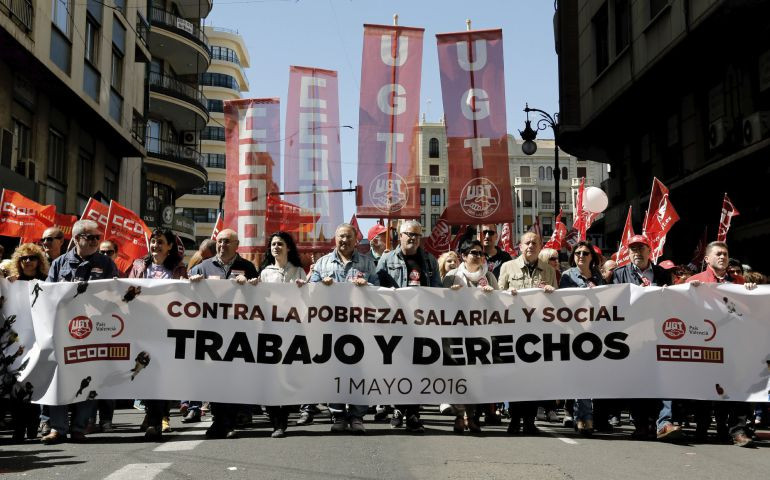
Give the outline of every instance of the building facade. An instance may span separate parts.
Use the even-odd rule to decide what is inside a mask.
[[[211,64],[201,79],[201,88],[207,99],[210,118],[208,124],[200,134],[201,148],[200,165],[206,169],[208,178],[205,184],[195,188],[189,193],[181,197],[176,203],[177,213],[194,222],[195,245],[211,235],[218,213],[222,208],[226,177],[224,117],[224,101],[242,98],[242,92],[248,91],[249,85],[244,69],[249,67],[250,63],[249,55],[243,39],[236,31],[224,28],[205,26],[205,32],[210,42]]]
[[[770,238],[770,207],[760,198],[770,172],[766,160],[770,154],[770,62],[770,2],[723,0],[559,0],[555,23],[560,81],[560,146],[573,155],[599,160],[611,164],[611,181],[607,189],[611,202],[602,225],[610,241],[619,239],[629,204],[633,207],[634,229],[640,230],[654,176],[670,188],[670,200],[682,217],[668,235],[664,256],[682,264],[688,262],[706,226],[708,240],[715,240],[723,196],[727,192],[742,215],[735,218],[727,238],[731,255],[763,271],[770,269],[770,261],[761,253]]]

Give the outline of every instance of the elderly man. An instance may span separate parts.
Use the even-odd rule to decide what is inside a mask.
[[[671,284],[670,272],[650,262],[651,247],[648,239],[642,235],[633,235],[628,242],[628,247],[630,263],[615,269],[612,276],[611,283],[616,284],[628,283],[645,287],[650,286],[666,286]],[[682,433],[681,427],[673,424],[671,420],[672,413],[671,400],[639,399],[630,401],[635,430],[631,438],[640,439],[645,439],[649,437],[649,420],[651,415],[657,411],[656,430],[656,437],[660,440],[674,440],[681,437]]]
[[[373,285],[379,285],[379,281],[375,273],[375,264],[369,256],[360,254],[356,249],[357,243],[356,230],[354,226],[345,223],[338,226],[335,232],[335,249],[315,262],[311,273],[310,282],[320,282],[326,285],[331,285],[336,282],[350,282],[358,286]],[[368,409],[368,405],[348,405],[348,412],[345,411],[345,404],[329,403],[333,423],[331,428],[332,432],[339,433],[347,431],[349,425],[351,433],[364,435],[366,431],[363,422],[363,418]],[[305,409],[303,413],[309,411]]]
[[[726,243],[718,241],[713,241],[706,246],[704,260],[706,264],[706,270],[690,277],[685,281],[697,287],[703,283],[732,284],[743,284],[747,290],[754,290],[757,284],[744,282],[744,278],[730,271],[730,261],[728,248]],[[714,408],[718,434],[724,435],[723,431],[726,424],[734,445],[745,447],[751,446],[753,433],[747,426],[746,420],[750,410],[750,404],[742,402],[715,402]],[[696,436],[700,440],[704,440],[711,421],[711,402],[697,402],[696,414],[697,420]]]
[[[393,250],[383,255],[377,265],[377,273],[381,286],[394,288],[413,287],[442,287],[437,261],[434,256],[420,248],[422,233],[422,227],[420,223],[414,220],[407,220],[400,225],[399,245]],[[406,431],[413,433],[424,433],[425,429],[419,415],[419,405],[399,405],[394,413],[391,423],[391,428],[399,428],[403,423],[406,418]]]
[[[384,225],[376,224],[368,230],[367,237],[370,247],[368,254],[372,259],[376,265],[382,255],[387,252],[386,247],[386,235],[387,229]]]
[[[613,273],[617,266],[616,260],[609,259],[604,262],[601,267],[601,274],[605,282],[610,283],[612,279]]]
[[[44,232],[40,241],[42,247],[50,263],[51,263],[62,255],[62,247],[64,240],[64,235],[59,227],[49,227]],[[74,229],[73,231],[73,237],[74,235]]]
[[[511,294],[515,295],[519,289],[532,288],[540,288],[547,293],[553,292],[558,286],[556,272],[548,263],[539,259],[539,254],[542,248],[542,239],[535,232],[527,232],[521,236],[519,246],[520,256],[503,264],[501,268],[498,283],[501,290],[508,290]],[[527,401],[525,402],[509,402],[509,412],[511,420],[507,432],[511,434],[517,434],[522,431],[526,434],[535,434],[539,431],[535,425],[538,401]],[[520,423],[523,423],[523,431]]]
[[[97,223],[90,220],[79,220],[73,226],[73,237],[75,241],[75,248],[60,256],[54,261],[49,270],[47,282],[87,282],[91,280],[110,279],[118,276],[118,270],[113,261],[107,257],[98,253],[99,240],[101,236]],[[47,434],[40,439],[45,444],[52,444],[59,443],[65,440],[69,431],[68,405],[49,406],[49,412],[51,431]],[[88,418],[92,414],[94,403],[92,399],[72,405],[73,414],[71,440],[76,441],[85,441],[85,431]],[[45,237],[55,237],[57,233],[47,229]],[[43,242],[50,244],[54,242]]]
[[[496,279],[499,279],[501,266],[512,259],[511,255],[503,250],[498,248],[498,242],[499,236],[496,224],[482,224],[480,232],[481,240],[487,260],[488,270],[493,273]]]
[[[189,280],[196,283],[202,279],[230,279],[241,285],[248,283],[256,285],[258,278],[256,267],[237,253],[239,242],[237,234],[233,229],[225,229],[218,233],[216,240],[216,256],[204,260],[190,270]],[[207,438],[233,438],[237,436],[235,429],[236,419],[240,406],[236,404],[218,403],[211,403],[213,418],[212,424],[205,433]]]

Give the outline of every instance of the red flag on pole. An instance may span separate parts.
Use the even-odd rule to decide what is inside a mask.
[[[451,228],[445,217],[446,211],[445,209],[433,227],[430,236],[423,240],[422,247],[427,251],[437,257],[450,250]]]
[[[635,235],[632,225],[632,207],[629,205],[626,222],[623,231],[619,248],[616,254],[616,261],[617,267],[620,267],[630,263],[630,259],[628,249],[628,240]]]
[[[417,126],[419,119],[423,29],[397,26],[364,25],[364,33],[360,93],[360,106],[358,144],[358,183],[362,188],[362,202],[357,209],[358,217],[416,218],[420,215],[417,151]]]
[[[15,191],[4,189],[0,195],[0,235],[21,238],[22,243],[39,241],[45,229],[54,225],[56,210],[55,205],[42,205]]]
[[[657,263],[658,259],[662,254],[666,239],[666,234],[679,219],[679,216],[671,203],[669,197],[669,190],[656,178],[654,178],[647,215],[642,234],[648,238],[651,244],[651,248],[652,252],[651,256],[653,263]]]
[[[90,197],[81,215],[80,220],[91,220],[96,222],[101,233],[104,239],[104,233],[107,229],[107,224],[109,212],[109,207],[93,198]]]
[[[77,217],[73,215],[62,214],[56,213],[55,216],[54,226],[58,227],[64,235],[64,239],[72,239],[72,229]]]
[[[558,251],[563,247],[567,234],[567,229],[565,224],[561,220],[563,213],[561,207],[559,213],[555,220],[554,229],[551,236],[549,241],[544,245],[544,248],[552,248]]]
[[[726,240],[727,233],[730,227],[732,218],[739,215],[740,213],[725,193],[722,206],[720,222],[717,241],[725,242]]]
[[[351,218],[350,224],[355,228],[356,232],[356,236],[357,242],[360,242],[364,237],[360,229],[359,222],[358,224],[356,213],[355,215],[355,212]]]
[[[117,258],[115,262],[119,269],[124,272],[130,268],[134,260],[143,257],[148,253],[147,240],[151,236],[151,231],[138,215],[113,200],[110,204],[105,234],[105,238],[112,240],[119,246]]]
[[[502,226],[502,230],[500,238],[500,248],[507,253],[512,254],[515,252],[514,241],[512,231],[512,226],[510,222],[505,222]]]
[[[448,145],[449,181],[447,220],[452,224],[501,223],[514,218],[514,209],[511,195],[505,101],[502,29],[470,31],[437,35],[441,85]]]
[[[584,241],[586,238],[586,234],[594,220],[598,215],[598,213],[591,212],[585,209],[583,205],[584,190],[585,188],[584,183],[586,178],[582,177],[581,178],[576,200],[575,215],[575,220],[572,227],[577,231],[577,240],[573,245],[580,241]]]
[[[218,234],[223,230],[224,230],[224,224],[221,212],[219,212],[211,235],[211,239],[215,241]]]

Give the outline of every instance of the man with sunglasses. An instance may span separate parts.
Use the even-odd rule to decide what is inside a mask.
[[[500,269],[505,262],[512,260],[511,255],[498,247],[498,240],[499,238],[496,224],[481,224],[480,238],[487,260],[488,270],[492,272],[497,280],[499,279]]]
[[[75,242],[75,247],[57,258],[52,264],[48,273],[47,282],[87,282],[91,280],[110,279],[118,276],[118,270],[114,262],[108,257],[98,253],[99,241],[101,237],[97,223],[91,220],[81,220],[74,223],[73,228],[73,238]],[[43,444],[55,444],[65,441],[69,432],[68,405],[49,406],[49,412],[51,432],[41,438]],[[72,404],[72,426],[71,441],[84,441],[88,418],[92,414],[94,407],[94,400]]]
[[[62,246],[64,242],[64,235],[59,227],[50,227],[44,231],[43,235],[40,242],[49,262],[51,263],[62,255]]]

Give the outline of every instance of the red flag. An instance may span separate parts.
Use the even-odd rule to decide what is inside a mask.
[[[280,104],[278,98],[265,98],[263,99],[242,99],[225,101],[224,107],[227,162],[224,224],[232,226],[237,232],[239,240],[238,252],[244,254],[253,254],[263,249],[266,242],[266,215],[268,194],[274,190],[278,184],[280,149]]]
[[[507,222],[502,224],[502,230],[500,238],[500,245],[501,249],[507,253],[512,254],[515,252],[514,241],[512,231],[512,226],[510,222]]]
[[[447,219],[450,224],[500,223],[509,221],[514,215],[509,173],[504,78],[502,30],[471,31],[437,35],[442,93],[448,143],[449,181]]]
[[[77,217],[73,215],[62,214],[56,213],[55,216],[54,225],[60,229],[64,235],[64,239],[72,239],[72,229]]]
[[[0,195],[0,235],[21,238],[22,243],[38,241],[46,229],[54,225],[56,210],[55,205],[42,205],[15,191],[4,189]]]
[[[417,159],[417,126],[419,119],[423,29],[396,26],[364,25],[364,37],[360,94],[359,138],[358,153],[358,183],[362,188],[362,204],[358,206],[357,213],[359,217],[414,218],[420,215],[418,166]]]
[[[224,224],[221,212],[219,212],[211,236],[211,240],[217,241],[216,240],[216,238],[220,231],[224,230]]]
[[[559,213],[555,220],[554,230],[553,231],[549,241],[544,245],[544,248],[552,248],[558,251],[561,250],[567,235],[567,231],[566,226],[561,220],[563,213],[561,207]]]
[[[708,243],[707,236],[707,227],[704,227],[704,231],[703,234],[699,240],[694,251],[692,260],[689,262],[688,267],[697,272],[703,271],[703,261],[705,257],[705,253],[706,247]]]
[[[542,231],[540,223],[539,215],[535,215],[535,221],[530,227],[528,231],[536,234],[540,237],[542,238]]]
[[[446,210],[444,210],[438,220],[433,226],[430,236],[423,240],[422,247],[427,251],[437,257],[450,250],[451,227],[446,220]]]
[[[356,214],[354,213],[351,219],[350,224],[355,227],[356,232],[356,236],[357,242],[360,242],[364,237],[364,236],[361,231],[358,223]]]
[[[313,218],[310,212],[303,212],[300,207],[280,199],[272,195],[268,199],[267,222],[268,231],[273,232],[280,230],[288,232],[309,233],[312,229],[312,225],[317,218]]]
[[[575,216],[575,220],[572,227],[577,231],[577,241],[573,245],[580,241],[584,241],[586,238],[586,233],[592,224],[594,220],[598,215],[598,213],[590,212],[583,207],[584,186],[585,178],[581,176],[581,181],[579,187],[576,200]]]
[[[727,233],[730,227],[732,218],[740,214],[731,201],[725,192],[722,206],[720,222],[717,241],[725,242]]]
[[[143,257],[148,253],[147,240],[151,236],[151,231],[138,215],[113,200],[110,204],[107,222],[107,226],[104,237],[113,241],[118,245],[118,255],[115,262],[120,271],[127,271],[131,266],[134,260]]]
[[[460,242],[465,235],[468,229],[468,225],[461,225],[457,233],[450,243],[450,250],[457,251],[460,246]]]
[[[94,198],[90,198],[84,209],[80,219],[83,220],[92,220],[96,222],[102,236],[107,229],[107,224],[109,212],[109,207],[94,199]]]
[[[657,263],[657,259],[662,255],[667,233],[680,218],[670,201],[668,189],[656,178],[654,178],[652,190],[647,214],[642,234],[650,240],[652,252],[651,256],[653,263]]]
[[[286,200],[296,205],[314,220],[307,231],[299,235],[298,248],[307,247],[324,251],[333,248],[333,238],[336,227],[343,222],[342,196],[338,193],[332,193],[328,190],[341,188],[341,174],[339,128],[339,112],[337,72],[315,68],[291,66],[286,114],[285,137],[284,187],[286,191],[295,191],[303,193],[286,196]]]
[[[632,225],[632,208],[630,205],[629,208],[626,221],[622,235],[621,242],[615,258],[617,267],[620,267],[630,263],[630,259],[628,249],[628,240],[635,235]]]

